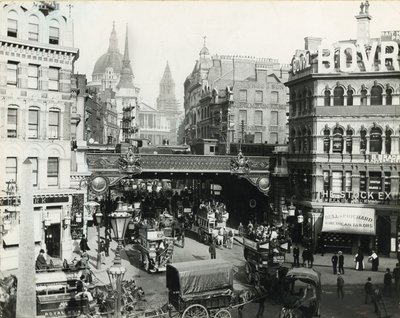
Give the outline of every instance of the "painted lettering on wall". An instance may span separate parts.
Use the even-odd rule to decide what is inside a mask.
[[[335,192],[335,193],[331,191],[322,191],[324,192],[320,192],[321,197],[325,199],[331,198],[355,200],[360,200],[358,199],[367,200],[373,200],[377,201],[388,200],[392,200],[392,193],[390,192],[367,192],[363,191],[359,192],[347,191]]]
[[[333,73],[338,71],[337,66],[341,72],[359,72],[363,71],[368,72],[374,72],[377,63],[376,54],[380,53],[380,64],[378,64],[378,71],[384,72],[393,70],[398,72],[400,68],[399,62],[397,58],[399,51],[399,46],[397,42],[393,41],[383,41],[379,43],[377,41],[373,41],[368,48],[362,42],[355,44],[350,42],[346,43],[342,43],[336,48],[323,42],[319,48],[318,53],[318,73]],[[359,68],[357,60],[359,52],[361,55],[361,61],[363,62],[365,70]],[[335,65],[335,50],[339,49],[339,65]],[[351,61],[347,58],[351,55]]]
[[[370,163],[378,163],[376,164],[385,163],[400,163],[400,155],[394,155],[384,154],[386,155],[378,154],[374,154],[370,155]]]

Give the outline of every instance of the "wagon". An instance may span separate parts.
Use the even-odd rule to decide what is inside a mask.
[[[167,265],[166,278],[166,284],[169,291],[169,313],[170,317],[193,318],[207,318],[211,317],[218,318],[231,318],[229,310],[232,306],[234,301],[233,286],[233,269],[232,264],[222,260],[213,260],[193,261],[171,264]]]

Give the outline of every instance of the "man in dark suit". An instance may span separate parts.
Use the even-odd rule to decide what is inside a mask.
[[[300,266],[299,259],[299,253],[300,255],[299,247],[296,245],[293,249],[293,250],[294,265],[293,265],[294,267],[298,267]]]
[[[36,268],[37,270],[46,269],[49,267],[44,256],[45,251],[42,249],[41,248],[39,255],[37,256],[36,263]]]
[[[331,259],[332,264],[333,268],[333,274],[335,274],[336,276],[337,272],[338,257],[336,253],[337,252],[335,252]]]
[[[338,254],[339,255],[338,258],[338,272],[343,275],[344,273],[344,257],[342,251],[339,251]]]

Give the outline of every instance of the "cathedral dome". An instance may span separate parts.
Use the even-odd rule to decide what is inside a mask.
[[[108,67],[112,67],[115,74],[116,73],[120,73],[122,68],[122,64],[123,56],[121,53],[113,51],[114,52],[108,52],[104,54],[96,61],[93,71],[93,75],[98,74],[103,74],[106,72],[106,68]]]

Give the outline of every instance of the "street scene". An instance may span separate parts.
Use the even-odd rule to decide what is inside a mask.
[[[233,1],[72,1],[4,2],[0,2],[0,235],[0,318],[60,317],[117,318],[340,318],[400,318],[400,28],[400,1]]]

